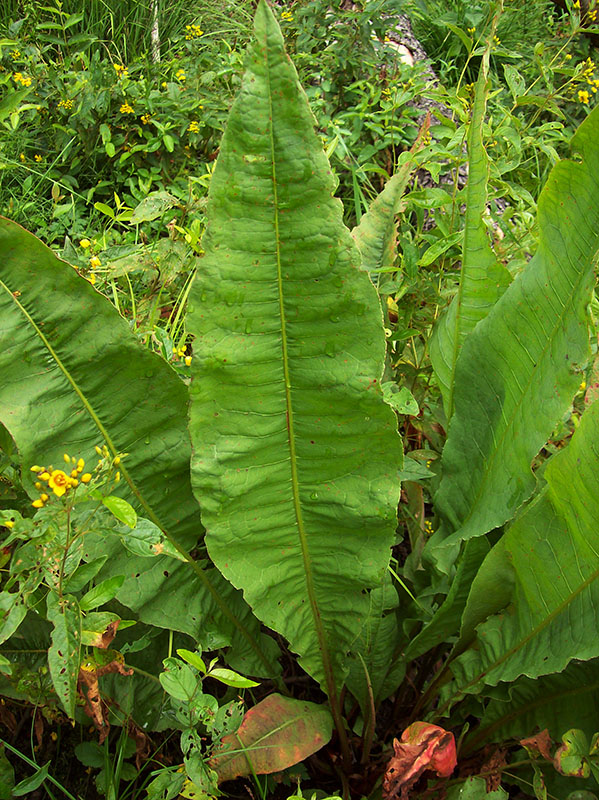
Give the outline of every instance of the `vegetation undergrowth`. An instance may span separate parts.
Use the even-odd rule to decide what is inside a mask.
[[[597,606],[599,431],[595,274],[599,237],[599,75],[593,59],[595,4],[526,7],[526,31],[517,32],[517,3],[445,4],[438,0],[354,4],[304,0],[280,7],[259,0],[252,34],[248,10],[233,2],[197,17],[181,4],[150,40],[132,33],[160,4],[136,7],[108,32],[93,7],[88,24],[75,4],[59,3],[20,19],[21,4],[6,5],[2,34],[0,220],[0,495],[1,566],[0,717],[8,732],[0,753],[0,797],[24,796],[42,789],[51,797],[206,798],[249,791],[252,796],[410,798],[596,797],[599,774]],[[405,52],[405,13],[414,22],[440,80]],[[59,763],[71,757],[88,777],[61,779]]]

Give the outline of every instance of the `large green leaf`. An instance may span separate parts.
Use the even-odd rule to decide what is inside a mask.
[[[522,675],[534,678],[563,670],[572,659],[587,660],[599,657],[599,640],[596,634],[599,618],[599,534],[597,526],[599,511],[599,404],[595,403],[586,411],[570,444],[550,461],[545,471],[546,486],[509,528],[484,561],[472,587],[464,615],[462,637],[455,652],[463,651],[451,664],[456,680],[448,703],[467,693],[480,691],[483,686],[512,681]]]
[[[364,719],[372,718],[371,706],[378,708],[380,702],[390,696],[397,688],[405,675],[407,661],[401,657],[405,638],[396,613],[399,602],[397,591],[389,575],[381,587],[375,589],[370,592],[370,610],[359,636],[353,647],[354,657],[350,661],[346,685],[360,704]]]
[[[589,339],[587,309],[594,281],[593,264],[599,241],[599,108],[595,109],[580,126],[572,141],[572,149],[581,159],[557,163],[539,199],[539,248],[533,259],[466,339],[456,366],[455,409],[443,455],[443,478],[435,499],[437,509],[445,522],[428,544],[439,564],[447,570],[453,558],[456,543],[488,531],[506,522],[533,491],[535,480],[530,468],[531,460],[547,440],[560,416],[565,412],[580,382],[579,368],[589,359]]]
[[[322,683],[335,706],[336,688],[344,681],[346,655],[369,611],[368,588],[378,586],[385,575],[395,528],[401,450],[394,413],[383,401],[380,389],[385,347],[379,299],[366,273],[360,270],[357,249],[342,222],[341,202],[331,196],[336,184],[313,127],[314,121],[294,70],[285,53],[281,33],[271,11],[263,0],[256,13],[255,36],[240,94],[233,105],[211,183],[203,259],[190,301],[189,330],[195,334],[190,428],[193,442],[192,481],[201,503],[209,553],[224,576],[240,589],[263,623],[286,636],[305,669]]]
[[[537,730],[547,729],[554,740],[558,741],[563,733],[572,728],[578,728],[584,731],[590,739],[597,729],[597,721],[599,717],[599,659],[583,663],[571,663],[563,672],[533,680],[526,677],[520,678],[515,684],[506,686],[504,696],[500,697],[495,693],[493,698],[489,701],[477,727],[464,739],[465,752],[470,752],[489,742],[503,742],[511,738],[521,739],[530,736]]]
[[[169,366],[158,356],[145,349],[108,300],[31,234],[6,219],[0,221],[0,417],[19,449],[24,467],[23,478],[32,490],[34,477],[27,467],[36,463],[62,463],[63,452],[83,457],[88,463],[95,458],[94,445],[105,443],[114,455],[121,451],[129,454],[120,467],[123,477],[122,492],[144,517],[150,518],[179,548],[193,548],[203,533],[197,503],[191,491],[189,475],[190,442],[186,426],[188,391]],[[205,599],[206,608],[217,609],[226,630],[232,627],[259,652],[261,648],[241,622],[237,604],[229,608],[221,590],[196,563],[185,564],[187,590]],[[117,597],[122,598],[133,580],[139,584],[137,592],[145,597],[146,591],[142,586],[147,562],[140,558]],[[157,596],[166,586],[153,583]],[[158,614],[152,618],[153,624],[161,624]]]
[[[457,359],[465,338],[488,313],[510,283],[510,273],[497,259],[490,243],[485,221],[488,198],[487,188],[489,169],[488,158],[483,142],[483,127],[490,84],[488,76],[490,52],[498,18],[496,16],[488,37],[488,43],[483,56],[476,86],[468,137],[468,181],[466,189],[466,206],[462,252],[462,262],[458,292],[449,307],[436,326],[430,344],[431,359],[442,393],[446,414],[448,421],[453,413],[455,372]]]

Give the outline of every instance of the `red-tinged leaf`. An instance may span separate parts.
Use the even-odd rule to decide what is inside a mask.
[[[572,729],[562,735],[562,743],[555,753],[554,761],[554,765],[557,771],[563,775],[582,778],[588,778],[591,773],[591,769],[588,758],[589,750],[587,739],[583,731],[576,729]]]
[[[393,739],[394,754],[389,762],[383,781],[383,797],[387,800],[398,798],[406,800],[409,790],[426,770],[433,770],[440,777],[449,777],[455,768],[457,761],[455,741],[453,734],[438,726],[422,722],[415,722],[404,731],[400,741]]]
[[[218,783],[253,773],[266,774],[280,771],[300,762],[321,748],[330,740],[332,732],[332,719],[329,710],[324,706],[272,694],[259,703],[246,713],[237,733],[225,736],[222,741],[222,748],[210,759],[210,765],[218,774]]]
[[[551,754],[554,744],[547,728],[545,729],[534,735],[525,739],[520,740],[520,745],[527,749],[532,755],[540,755],[551,762],[552,758]]]

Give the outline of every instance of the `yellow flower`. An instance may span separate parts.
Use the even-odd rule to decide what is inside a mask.
[[[124,102],[120,107],[120,112],[124,114],[131,114],[135,113],[134,110],[128,102]]]
[[[128,69],[123,65],[117,64],[113,64],[113,67],[115,71],[118,78],[122,78],[127,77],[128,73]]]
[[[70,482],[69,478],[63,470],[54,470],[49,477],[48,484],[54,493],[59,497],[63,496],[69,487],[70,486]]]
[[[66,110],[72,109],[73,105],[73,101],[70,99],[65,99],[67,100],[63,100],[59,101],[58,106],[59,108],[63,108]]]
[[[151,113],[147,113],[141,116],[141,120],[142,124],[146,125],[150,123],[151,117]]]
[[[186,34],[185,37],[186,40],[192,40],[199,37],[203,35],[203,32],[200,25],[195,24],[185,25]]]
[[[287,11],[283,11],[281,14],[281,19],[286,22],[290,22],[293,21],[293,15],[291,12]]]
[[[1,524],[10,529],[12,529],[14,526],[14,521],[12,520],[6,520]]]
[[[44,470],[39,476],[40,479],[44,481],[49,481],[51,476],[49,472]]]
[[[569,53],[565,55],[565,60],[570,60],[572,59],[572,55]]]
[[[81,240],[80,240],[79,244],[81,248],[86,249],[90,247],[91,243],[90,239],[85,238]]]
[[[95,269],[101,266],[101,261],[98,256],[92,256],[89,261],[90,267],[91,269]]]
[[[85,464],[84,460],[81,458],[79,458],[76,464],[76,468],[78,473],[82,472],[83,468],[84,468]]]
[[[12,77],[15,82],[16,83],[26,87],[30,86],[32,82],[31,78],[22,74],[21,72],[15,72]]]
[[[44,502],[40,499],[36,499],[36,500],[32,502],[32,506],[36,508],[41,508],[44,506]]]
[[[597,13],[597,9],[592,9],[594,10],[589,10],[587,13],[588,18],[592,21],[595,21]]]
[[[19,50],[17,49],[16,49],[11,51],[10,55],[13,61],[17,60],[20,58],[21,54]]]
[[[41,155],[39,154],[35,154],[34,156],[34,160],[39,163],[42,162],[43,159]]]
[[[88,280],[92,286],[95,285],[96,281],[96,277],[94,273],[91,273],[88,279]]]
[[[467,33],[471,35],[475,33],[476,29],[476,27],[470,27],[468,28],[467,29]]]
[[[184,359],[185,364],[186,366],[190,366],[192,361],[192,356],[186,356]]]
[[[188,127],[188,132],[193,133],[198,133],[200,129],[198,121],[193,120],[195,121],[191,121]]]
[[[26,157],[24,153],[20,153],[19,157],[22,163],[26,161]]]
[[[578,99],[580,103],[587,104],[589,103],[590,97],[589,92],[585,90],[579,90],[578,93]]]
[[[175,79],[181,82],[185,82],[186,80],[186,75],[184,69],[180,68],[175,74]]]
[[[167,88],[168,85],[167,82],[163,81],[161,84],[162,88]]]
[[[81,482],[85,484],[89,483],[91,481],[92,477],[93,476],[89,473],[84,473],[81,477]]]
[[[500,44],[501,42],[501,41],[497,36],[493,36],[493,44],[496,46]]]

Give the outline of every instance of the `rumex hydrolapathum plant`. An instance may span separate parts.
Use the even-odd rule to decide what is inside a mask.
[[[534,713],[524,711],[537,677],[563,701],[568,684],[549,672],[594,677],[599,656],[593,631],[597,565],[597,409],[588,409],[571,444],[537,475],[538,491],[524,510],[516,507],[531,495],[530,461],[574,395],[586,349],[593,260],[597,245],[597,111],[593,112],[572,140],[581,160],[560,162],[540,200],[540,251],[494,305],[486,297],[483,317],[457,335],[459,355],[453,365],[455,402],[437,504],[444,525],[430,543],[420,572],[425,589],[410,605],[386,571],[393,532],[401,450],[392,413],[382,402],[379,385],[384,353],[380,304],[332,198],[334,184],[271,13],[261,2],[244,85],[236,103],[212,179],[205,249],[191,303],[189,329],[195,333],[192,394],[193,480],[208,532],[205,543],[220,572],[208,560],[186,474],[191,451],[185,430],[187,391],[159,359],[141,350],[123,322],[93,288],[15,225],[1,223],[5,257],[1,263],[4,386],[0,386],[0,416],[22,452],[51,464],[81,441],[96,443],[100,431],[113,458],[123,449],[131,454],[122,469],[122,492],[141,514],[157,519],[182,561],[132,558],[118,541],[91,540],[81,558],[86,562],[111,554],[98,576],[104,582],[127,572],[116,597],[149,624],[172,626],[215,648],[233,645],[226,658],[246,662],[242,671],[256,676],[264,667],[255,651],[273,645],[230,582],[240,587],[259,618],[286,638],[302,665],[327,690],[342,743],[346,729],[339,689],[344,683],[362,708],[363,762],[367,765],[377,705],[394,691],[411,660],[432,650],[429,663],[444,663],[439,676],[409,709],[401,708],[394,725],[422,716],[456,730],[474,708],[485,724],[463,740],[465,748],[493,740],[493,729],[508,737],[524,725],[547,724],[555,738],[577,722],[536,696]],[[476,250],[485,247],[483,279],[494,269],[479,219],[486,201],[486,167],[481,138],[485,85],[484,69],[475,100],[469,150],[474,185],[469,193],[463,270],[477,267]],[[395,197],[380,235],[381,268],[391,268]],[[494,532],[494,548],[485,536],[499,515],[507,530]],[[476,514],[477,536],[455,523]],[[348,772],[355,754],[348,740],[343,744]],[[62,626],[73,608],[50,611]],[[445,543],[471,537],[460,554]],[[435,613],[432,622],[421,623],[426,602]],[[398,699],[409,697],[415,665]],[[473,300],[468,274],[460,295]],[[195,562],[184,549],[198,544]]]
[[[401,447],[393,411],[383,402],[380,386],[385,348],[379,301],[367,274],[359,270],[359,254],[342,220],[341,202],[333,197],[335,183],[294,68],[286,56],[281,33],[267,4],[261,1],[256,14],[255,42],[250,51],[242,88],[232,108],[211,183],[203,262],[191,294],[188,330],[196,336],[191,393],[192,479],[201,506],[210,556],[228,580],[241,589],[257,615],[269,627],[283,634],[307,671],[318,680],[329,696],[339,735],[345,738],[338,695],[345,678],[347,654],[369,612],[368,590],[382,583],[394,538]]]

